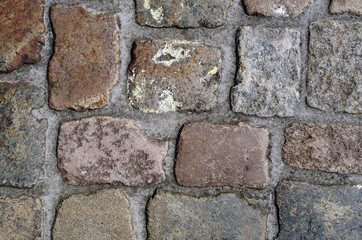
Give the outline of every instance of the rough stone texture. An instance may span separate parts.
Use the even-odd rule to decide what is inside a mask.
[[[286,141],[284,145],[282,154],[284,162],[292,166],[306,169],[317,170],[347,174],[353,173],[362,174],[362,155],[361,151],[362,147],[362,127],[349,125],[333,124],[325,128],[323,128],[313,123],[295,123],[285,129],[285,137]]]
[[[238,83],[232,90],[231,94],[233,111],[256,116],[268,117],[276,115],[282,117],[293,116],[295,108],[299,100],[299,94],[298,89],[301,76],[301,58],[300,33],[296,30],[285,28],[278,28],[256,27],[245,26],[241,28],[238,37],[238,47],[239,63],[236,82]]]
[[[185,195],[170,193],[168,192],[158,191],[154,198],[149,201],[147,210],[148,216],[147,228],[149,235],[149,239],[155,239],[159,240],[166,239],[231,239],[235,240],[250,239],[265,239],[266,231],[266,216],[262,211],[254,206],[250,206],[246,200],[242,200],[234,194],[223,194],[216,197],[205,197],[197,198]]]
[[[118,80],[119,70],[120,53],[119,38],[119,30],[115,13],[111,14],[95,16],[87,12],[80,6],[65,7],[57,6],[52,8],[50,15],[55,37],[54,55],[49,64],[49,88],[50,94],[49,103],[51,108],[58,110],[65,110],[71,108],[78,111],[83,110],[87,108],[91,109],[100,108],[108,104],[109,96],[109,92]]]
[[[9,72],[18,68],[25,63],[37,63],[41,58],[41,51],[45,41],[42,35],[45,30],[43,19],[44,9],[44,0],[34,0],[30,1],[24,0],[10,1],[4,0],[0,2],[0,68],[0,72]]]
[[[330,12],[335,14],[352,13],[350,14],[362,15],[362,1],[360,0],[332,0],[330,7]]]
[[[266,16],[274,17],[283,16],[285,17],[290,16],[296,16],[301,14],[305,8],[309,6],[314,0],[243,0],[248,14],[258,14]]]
[[[334,21],[330,21],[323,21],[315,22],[310,25],[309,59],[308,92],[307,100],[310,106],[323,110],[342,111],[353,113],[362,113],[362,102],[361,98],[362,92],[362,61],[361,57],[362,53],[362,22]]]
[[[113,118],[109,117],[94,117],[76,121],[61,124],[58,142],[58,166],[62,174],[63,179],[69,184],[76,185],[103,184],[105,183],[122,184],[129,186],[137,186],[162,182],[165,178],[165,174],[162,165],[168,149],[168,143],[163,141],[153,140],[147,138],[141,131],[133,120]]]
[[[4,83],[0,83],[0,173],[0,185],[4,185],[18,187],[31,187],[36,184],[39,180],[43,178],[43,172],[42,167],[44,163],[45,151],[45,137],[47,126],[47,120],[38,120],[32,115],[31,110],[40,108],[44,104],[45,98],[44,90],[29,83],[22,82],[14,84]]]
[[[265,188],[269,182],[268,169],[268,161],[266,156],[269,141],[268,136],[269,134],[267,130],[253,127],[244,123],[240,123],[236,126],[222,125],[216,125],[208,123],[193,123],[185,126],[182,131],[178,145],[178,151],[175,172],[177,181],[180,185],[200,187],[217,186],[247,187],[256,188]]]
[[[53,240],[67,240],[71,239],[84,240],[136,240],[136,236],[133,227],[133,222],[130,210],[130,204],[128,200],[120,189],[116,189],[112,190],[103,190],[91,195],[74,195],[63,201],[58,210],[53,232]]]
[[[336,239],[351,240],[362,239],[362,224],[361,220],[362,206],[361,202],[362,196],[361,186],[333,186],[329,187],[315,186],[304,183],[294,182],[281,182],[277,188],[277,203],[279,208],[280,230],[278,240],[303,239]]]
[[[214,1],[205,0],[136,0],[136,21],[141,25],[145,25],[153,27],[168,27],[191,28],[205,27],[210,28],[215,28],[221,26],[225,23],[228,9],[230,4],[230,0],[212,0]]]
[[[26,196],[22,196],[18,198],[10,198],[0,199],[0,240],[22,240],[26,239],[37,240],[43,240],[43,220],[44,216],[43,215],[42,204],[40,199]]]
[[[172,111],[193,111],[198,112],[213,110],[217,105],[217,98],[216,93],[218,89],[221,77],[221,51],[217,48],[206,46],[200,43],[185,41],[139,40],[134,43],[132,62],[129,67],[128,90],[129,98],[131,103],[134,107],[146,112],[153,112],[158,113]]]

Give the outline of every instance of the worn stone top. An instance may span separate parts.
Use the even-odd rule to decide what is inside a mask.
[[[258,14],[266,16],[274,17],[283,16],[285,17],[290,16],[296,16],[301,14],[305,8],[311,4],[315,0],[243,0],[246,7],[248,14]]]
[[[359,15],[361,16],[362,14],[362,1],[360,0],[332,0],[331,3],[330,8],[330,12],[334,14],[338,14],[349,13]]]

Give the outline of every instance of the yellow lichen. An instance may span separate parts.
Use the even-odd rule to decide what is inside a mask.
[[[208,73],[213,75],[217,73],[218,69],[219,68],[215,66],[213,69],[208,72]]]
[[[152,60],[157,64],[162,64],[166,66],[170,66],[175,62],[177,62],[185,58],[190,57],[190,49],[185,49],[181,47],[175,48],[173,47],[173,43],[178,44],[183,43],[180,41],[175,41],[171,43],[166,43],[164,47],[159,50],[153,57]],[[173,58],[169,60],[159,60],[160,57],[165,55],[169,55]]]

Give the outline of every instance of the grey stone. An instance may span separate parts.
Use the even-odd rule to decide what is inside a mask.
[[[350,14],[362,15],[362,1],[360,0],[332,0],[330,7],[330,12],[335,14],[352,13]]]

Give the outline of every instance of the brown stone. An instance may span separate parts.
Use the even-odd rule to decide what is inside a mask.
[[[49,103],[51,108],[59,110],[73,109],[79,111],[83,110],[87,108],[91,109],[100,108],[108,104],[109,96],[109,92],[118,80],[119,70],[120,53],[119,38],[119,30],[115,13],[111,14],[95,16],[87,12],[80,6],[65,7],[57,6],[51,9],[50,15],[55,37],[54,55],[49,64],[49,88],[50,94]]]
[[[349,174],[351,173],[362,174],[362,157],[361,153],[362,141],[362,127],[360,126],[345,125],[339,124],[332,124],[325,128],[323,128],[313,123],[295,123],[285,129],[285,142],[282,153],[283,159],[285,163],[294,167],[331,172],[335,172],[343,174]]]
[[[136,240],[136,235],[133,226],[132,216],[130,210],[130,204],[128,200],[120,189],[116,189],[112,190],[103,190],[91,195],[74,195],[63,201],[58,210],[52,236],[54,240],[72,239],[83,240]]]
[[[330,12],[334,14],[338,14],[349,13],[357,15],[362,15],[362,1],[360,0],[332,0],[330,7]]]
[[[167,152],[168,146],[168,142],[148,139],[136,124],[134,120],[122,119],[107,117],[94,117],[65,123],[61,125],[58,142],[58,166],[62,174],[63,179],[69,184],[74,185],[105,184],[107,183],[122,184],[129,186],[138,186],[148,184],[160,183],[165,179],[165,175],[162,164]]]
[[[211,186],[227,186],[238,187],[265,188],[269,182],[268,169],[267,151],[269,139],[267,130],[253,127],[244,123],[240,123],[236,126],[222,125],[216,125],[208,123],[194,123],[185,125],[181,133],[178,145],[178,151],[175,172],[178,183],[184,186],[206,187]]]
[[[41,58],[41,51],[45,41],[42,35],[46,29],[43,21],[44,7],[44,0],[35,0],[29,1],[25,0],[9,1],[3,0],[5,1],[0,1],[0,72],[9,72],[18,68],[25,63],[37,63]]]
[[[243,0],[248,14],[258,14],[266,16],[274,17],[283,16],[296,16],[301,14],[305,8],[309,6],[314,0]]]
[[[199,112],[213,110],[217,105],[217,98],[216,94],[218,89],[221,77],[221,51],[217,48],[211,47],[195,42],[171,40],[166,41],[160,40],[137,40],[134,44],[132,61],[129,67],[128,89],[129,99],[133,107],[146,112],[153,112],[158,113],[172,111],[192,111]]]
[[[44,216],[43,215],[42,204],[40,199],[26,196],[22,196],[18,198],[10,198],[0,199],[0,240],[23,240],[27,239],[36,240],[44,240],[43,231],[44,225],[43,220]]]

